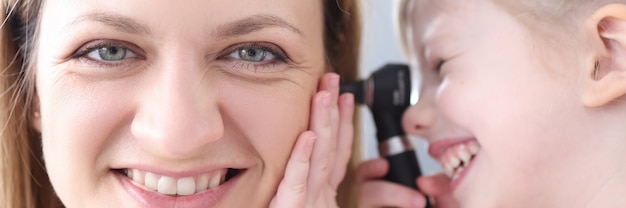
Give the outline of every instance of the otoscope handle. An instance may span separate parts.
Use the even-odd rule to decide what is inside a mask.
[[[389,170],[384,178],[385,180],[400,184],[419,191],[416,181],[417,177],[421,176],[422,172],[414,150],[413,144],[409,137],[405,135],[400,135],[398,136],[394,136],[390,138],[384,139],[379,138],[378,147],[378,151],[381,157],[384,157],[389,163]],[[426,201],[426,207],[430,208],[430,203],[427,196]]]
[[[417,190],[416,180],[418,176],[422,176],[417,163],[414,150],[410,150],[405,152],[390,156],[384,157],[389,163],[390,168],[389,171],[385,177],[385,180],[391,181],[397,183],[410,187]]]
[[[389,162],[389,171],[385,177],[385,181],[386,180],[404,185],[412,188],[416,190],[419,190],[416,184],[417,177],[421,176],[421,172],[419,168],[418,162],[414,150],[409,150],[402,153],[391,155],[384,158]],[[428,198],[426,198],[427,201],[426,208],[431,208],[430,203]]]

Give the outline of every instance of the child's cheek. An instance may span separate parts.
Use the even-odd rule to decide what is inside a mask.
[[[444,117],[455,125],[469,130],[471,126],[483,121],[487,118],[482,118],[489,112],[486,108],[489,101],[485,99],[485,95],[478,89],[480,86],[471,85],[466,81],[461,81],[450,75],[443,79],[437,91],[436,98],[436,104],[439,111]]]

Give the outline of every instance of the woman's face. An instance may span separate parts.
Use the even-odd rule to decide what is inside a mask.
[[[316,92],[317,82],[325,67],[323,33],[322,1],[259,0],[228,1],[206,0],[180,1],[124,0],[47,0],[42,8],[37,55],[37,87],[41,116],[36,122],[40,127],[47,170],[56,192],[67,207],[75,207],[266,207],[274,193],[297,135],[308,128],[310,98]]]
[[[546,201],[554,200],[562,203],[568,199],[551,197],[566,190],[570,186],[577,187],[581,174],[588,173],[585,161],[591,161],[597,151],[587,140],[596,136],[590,131],[591,121],[584,109],[580,95],[583,91],[577,82],[585,75],[581,66],[566,59],[567,55],[556,55],[534,38],[527,29],[505,11],[489,1],[415,1],[411,13],[411,19],[415,69],[420,69],[424,79],[419,103],[409,108],[403,117],[403,126],[408,132],[419,135],[430,141],[429,153],[440,161],[444,169],[453,178],[452,187],[455,197],[466,207],[553,207]],[[547,62],[556,67],[546,67]]]

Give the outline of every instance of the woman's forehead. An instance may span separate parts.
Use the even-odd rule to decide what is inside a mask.
[[[178,25],[193,27],[201,27],[205,25],[218,25],[244,18],[267,20],[277,26],[289,26],[303,32],[312,33],[307,29],[312,25],[322,25],[322,6],[320,1],[302,1],[278,0],[254,1],[249,0],[237,1],[210,1],[198,0],[186,1],[182,4],[175,1],[161,1],[139,0],[126,1],[120,0],[57,0],[45,2],[44,9],[53,15],[44,15],[44,18],[51,18],[57,21],[74,22],[94,16],[88,14],[120,14],[133,20],[142,20],[153,25],[165,27],[170,27],[169,22]],[[100,15],[100,20],[107,20],[106,15]],[[107,21],[114,24],[116,21]],[[58,16],[65,16],[68,18],[62,18]],[[65,11],[60,13],[57,11]]]

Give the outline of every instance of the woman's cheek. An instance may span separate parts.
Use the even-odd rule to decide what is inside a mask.
[[[224,111],[233,123],[225,127],[231,126],[234,128],[239,129],[240,133],[260,156],[265,166],[269,166],[278,176],[285,165],[291,152],[291,148],[300,133],[306,130],[308,126],[310,99],[307,92],[290,90],[275,90],[278,89],[294,89],[292,88],[257,87],[251,88],[239,86],[232,88],[229,94],[222,94],[225,98]]]

